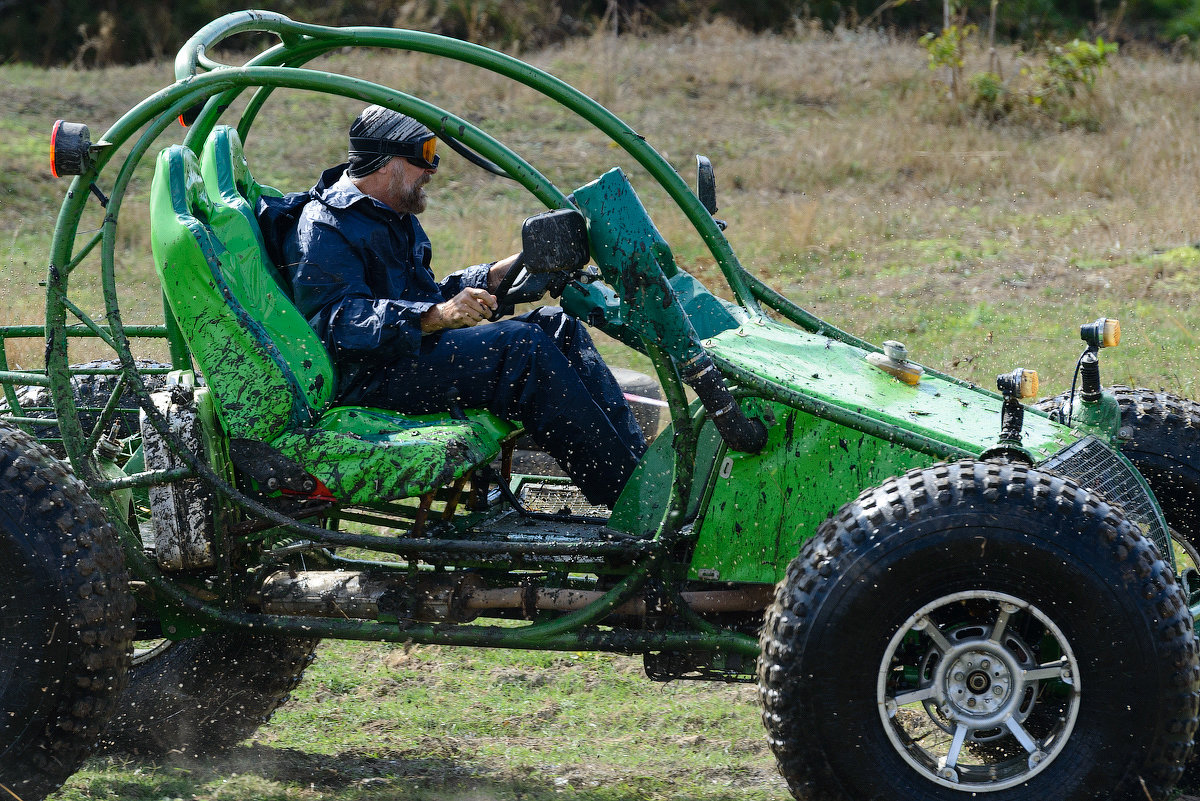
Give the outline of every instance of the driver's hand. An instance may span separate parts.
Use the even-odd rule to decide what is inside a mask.
[[[436,305],[421,315],[421,329],[425,334],[440,330],[461,328],[473,326],[482,321],[490,319],[497,307],[497,300],[494,295],[480,288],[468,287],[450,299]]]

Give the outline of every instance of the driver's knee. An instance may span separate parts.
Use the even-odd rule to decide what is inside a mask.
[[[499,349],[508,357],[524,354],[534,357],[540,352],[550,349],[557,350],[551,334],[535,323],[518,319],[511,319],[489,324],[491,345]]]
[[[565,331],[574,331],[577,321],[558,307],[539,307],[510,319],[511,321],[535,325],[552,338],[557,339]]]
[[[560,350],[569,356],[581,354],[594,350],[594,345],[585,325],[576,318],[566,313],[559,307],[540,307],[529,312],[511,319],[537,326],[549,336]]]

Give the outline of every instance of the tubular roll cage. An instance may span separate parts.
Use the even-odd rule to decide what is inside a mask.
[[[250,513],[304,540],[331,544],[347,542],[410,556],[471,550],[473,543],[350,535],[298,521],[243,494],[202,460],[174,443],[187,468],[169,471],[145,471],[112,481],[102,476],[92,452],[123,388],[134,395],[153,426],[166,435],[167,424],[150,399],[130,351],[130,337],[166,338],[175,368],[190,368],[189,350],[164,303],[164,325],[124,326],[118,306],[114,264],[118,215],[135,169],[160,135],[182,114],[201,108],[183,142],[196,153],[231,103],[249,88],[254,91],[236,127],[244,141],[269,95],[278,87],[339,95],[397,109],[492,161],[549,208],[570,208],[569,199],[531,164],[475,125],[429,102],[367,80],[302,68],[312,59],[347,46],[405,50],[457,60],[506,77],[542,93],[601,130],[645,168],[685,214],[708,247],[736,299],[752,318],[762,315],[759,300],[801,328],[874,352],[879,348],[817,319],[745,271],[713,217],[669,163],[629,126],[592,99],[548,73],[488,48],[426,32],[368,27],[334,28],[298,23],[270,11],[242,11],[219,18],[198,31],[181,49],[175,60],[176,82],[148,97],[121,117],[103,136],[86,171],[73,180],[58,214],[47,279],[45,329],[29,326],[0,329],[0,381],[10,409],[19,409],[13,385],[48,386],[58,420],[9,417],[21,427],[57,421],[71,465],[105,506],[122,539],[131,570],[168,614],[205,626],[251,628],[301,636],[559,650],[584,648],[621,651],[692,650],[758,654],[758,643],[750,636],[713,626],[680,601],[674,605],[691,630],[684,632],[611,631],[594,626],[639,591],[689,533],[683,528],[702,413],[691,415],[680,374],[669,355],[653,341],[641,340],[666,394],[673,427],[674,467],[669,499],[652,539],[639,543],[632,571],[588,607],[516,628],[447,624],[419,624],[407,627],[372,622],[246,613],[194,596],[162,573],[143,552],[140,537],[115,511],[112,492],[198,477]],[[68,339],[81,336],[99,338],[117,354],[121,365],[118,385],[94,430],[83,431],[73,398]],[[69,277],[98,246],[107,325],[95,320],[68,298]],[[101,229],[76,248],[79,222],[99,176],[118,150],[133,142],[113,181]],[[208,54],[220,41],[243,33],[271,33],[281,41],[239,66],[218,63]],[[46,337],[46,373],[10,371],[2,345],[9,337]],[[856,428],[945,459],[964,455],[957,448],[880,424],[855,419]],[[720,364],[749,394],[796,405],[795,393],[774,384],[737,375],[732,365]],[[630,543],[579,543],[578,554],[629,554]],[[805,399],[811,412],[836,419],[842,412],[817,399]],[[558,543],[553,553],[573,552],[570,544]]]

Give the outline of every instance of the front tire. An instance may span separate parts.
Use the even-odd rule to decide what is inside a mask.
[[[122,552],[99,506],[88,495],[85,488],[50,453],[22,432],[0,427],[0,712],[0,796],[35,801],[54,791],[75,771],[97,741],[126,681],[132,631],[132,604]]]
[[[788,570],[761,632],[760,691],[770,743],[795,797],[812,801],[939,800],[983,798],[1005,801],[1162,798],[1179,779],[1196,730],[1200,683],[1196,642],[1183,593],[1152,545],[1114,507],[1064,478],[1016,465],[966,461],[914,471],[861,495],[825,523]]]

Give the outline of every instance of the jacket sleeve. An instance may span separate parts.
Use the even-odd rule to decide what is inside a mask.
[[[294,268],[291,281],[296,304],[325,343],[335,361],[344,358],[362,360],[369,357],[374,359],[413,354],[419,350],[421,338],[420,317],[433,303],[376,297],[367,282],[367,266],[362,253],[336,228],[317,222],[300,225],[289,255]]]
[[[443,298],[447,300],[453,297],[467,287],[473,287],[488,290],[488,273],[494,263],[475,265],[447,275],[439,284]]]

